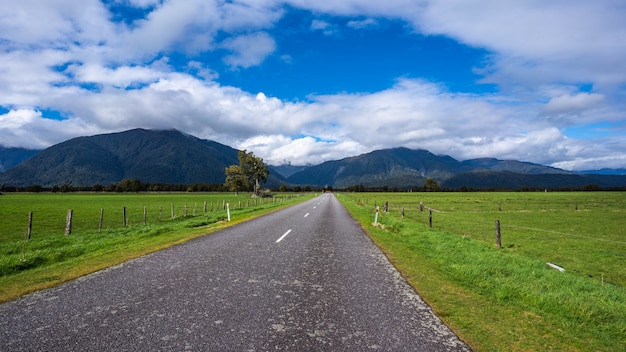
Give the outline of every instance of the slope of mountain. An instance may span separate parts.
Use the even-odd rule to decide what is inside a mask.
[[[43,150],[35,156],[0,175],[0,183],[16,186],[39,185],[45,187],[56,185],[90,186],[96,184],[106,185],[119,182],[123,179],[137,179],[143,182],[152,183],[188,184],[197,183],[224,183],[224,167],[238,163],[237,150],[221,144],[187,135],[175,130],[153,130],[135,129],[128,131],[117,133],[75,138]]]
[[[458,174],[446,180],[442,183],[442,187],[451,188],[459,188],[463,186],[473,188],[498,188],[502,189],[533,188],[547,188],[551,189],[578,188],[582,188],[593,185],[604,187],[622,187],[626,186],[626,177],[597,175],[583,175],[568,173],[529,174],[516,173],[508,171],[481,170],[474,172]]]
[[[389,186],[397,186],[401,187],[422,184],[426,178],[442,180],[450,177],[457,173],[459,169],[463,169],[463,164],[448,156],[437,156],[425,150],[413,150],[405,148],[395,148],[375,151],[369,153],[336,161],[330,161],[306,169],[287,178],[290,182],[298,184],[327,185],[339,188],[355,185],[362,185],[366,187]]]
[[[282,164],[284,165],[272,165],[271,168],[274,171],[284,177],[288,177],[296,173],[304,170],[311,166],[312,165],[303,166],[299,166],[287,164]]]
[[[583,174],[587,174],[608,175],[626,175],[626,168],[611,169],[607,168],[602,168],[604,169],[594,170],[590,170],[580,171],[576,173]]]
[[[20,148],[8,148],[0,147],[0,172],[7,171],[15,166],[40,152],[40,150],[32,150]]]
[[[457,188],[462,186],[478,188],[508,188],[512,189],[525,187],[544,188],[583,187],[589,185],[596,185],[602,187],[626,187],[626,176],[604,175],[581,175],[555,168],[532,163],[509,160],[501,160],[490,158],[474,159],[461,162],[448,156],[438,156],[424,150],[412,150],[405,148],[381,150],[335,161],[331,161],[312,167],[288,177],[288,181],[298,184],[325,185],[341,188],[358,185],[366,187],[403,187],[422,186],[426,178],[431,178],[439,182],[442,187]]]
[[[533,163],[517,161],[518,160],[500,160],[493,158],[479,158],[477,159],[472,159],[461,162],[462,164],[468,168],[476,171],[481,170],[506,171],[523,174],[571,174],[571,172],[556,168]]]

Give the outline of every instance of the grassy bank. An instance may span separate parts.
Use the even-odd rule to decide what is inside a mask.
[[[401,272],[446,323],[477,351],[615,351],[626,350],[626,290],[623,283],[626,238],[624,234],[624,194],[532,194],[520,193],[462,194],[410,194],[341,194],[340,199]],[[496,249],[493,219],[499,219],[509,227],[503,227],[503,249]],[[378,213],[381,226],[373,227],[374,205],[382,206],[386,202],[390,205],[390,211]],[[429,227],[428,208],[419,213],[419,202],[437,210],[433,215],[433,228]],[[547,257],[566,267],[565,273],[546,266]]]
[[[295,194],[284,194],[272,199],[250,199],[248,195],[184,193],[184,194],[7,194],[0,196],[0,302],[14,299],[24,294],[55,285],[200,236],[309,198],[305,196],[295,197]],[[74,210],[71,235],[65,235],[66,218],[68,209]],[[33,213],[31,240],[25,240],[29,213]],[[229,203],[232,222],[227,222],[227,211],[224,206]],[[102,229],[98,231],[102,209],[104,214]],[[123,210],[125,206],[127,215],[126,227],[123,223]]]

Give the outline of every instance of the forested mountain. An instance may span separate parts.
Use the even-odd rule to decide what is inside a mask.
[[[0,185],[23,187],[35,185],[46,187],[66,185],[76,186],[111,185],[124,179],[139,180],[144,183],[189,184],[201,183],[222,184],[225,179],[225,167],[239,163],[236,149],[216,142],[200,139],[176,130],[153,130],[136,129],[118,133],[75,138],[48,148],[38,153],[16,166],[0,174]],[[405,147],[381,150],[339,160],[330,161],[314,166],[269,166],[270,176],[266,186],[276,188],[282,184],[289,186],[302,185],[341,188],[356,186],[367,188],[394,187],[402,188],[421,187],[427,179],[435,179],[442,187],[453,188],[467,187],[472,188],[561,188],[594,185],[601,187],[626,187],[626,176],[614,175],[582,175],[551,167],[525,162],[487,158],[459,161],[447,155],[437,155],[425,150],[412,150]],[[0,160],[10,160],[4,153],[5,149],[0,151]],[[290,177],[285,179],[280,173]]]
[[[401,187],[413,185],[421,185],[426,178],[445,179],[455,174],[463,166],[460,162],[448,156],[437,156],[425,150],[413,150],[405,148],[396,148],[374,151],[370,153],[335,161],[330,161],[306,169],[288,177],[288,181],[298,184],[327,185],[340,188],[355,185],[362,185],[366,187],[375,187],[384,185]]]
[[[511,171],[486,171],[482,170],[473,172],[458,174],[442,182],[442,187],[457,189],[463,187],[486,189],[518,189],[522,188],[541,189],[566,189],[570,188],[577,189],[595,189],[596,187],[615,188],[626,187],[626,176],[610,175],[559,173],[528,174],[509,172]]]
[[[75,138],[48,148],[15,167],[0,175],[0,183],[16,186],[38,185],[48,187],[55,185],[90,186],[96,184],[106,185],[119,182],[124,179],[137,179],[146,183],[192,184],[197,183],[223,183],[225,167],[238,163],[237,150],[225,145],[184,134],[176,130],[153,130],[136,129],[117,133]]]
[[[480,158],[476,159],[472,159],[461,162],[466,167],[475,171],[483,170],[502,171],[506,171],[523,174],[572,174],[572,172],[560,169],[533,163],[526,162],[522,162],[515,160],[500,160],[493,158]]]
[[[512,160],[501,160],[490,158],[474,159],[461,162],[447,155],[435,155],[425,150],[413,150],[404,148],[382,150],[334,161],[330,161],[306,169],[287,178],[289,182],[298,184],[325,185],[341,188],[360,185],[366,188],[386,187],[407,187],[422,186],[428,177],[440,183],[442,187],[459,188],[463,186],[471,188],[486,188],[511,189],[527,187],[536,188],[553,188],[582,187],[586,185],[596,185],[600,187],[626,187],[626,177],[610,175],[580,175],[567,171],[537,164]]]
[[[0,146],[0,172],[7,171],[15,166],[40,152],[40,150],[32,150],[20,148],[5,148]]]

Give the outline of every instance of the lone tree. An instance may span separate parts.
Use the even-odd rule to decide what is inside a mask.
[[[427,192],[436,192],[440,190],[440,188],[438,183],[436,180],[429,178],[425,180],[424,186],[424,190]]]
[[[231,190],[237,193],[240,191],[253,191],[254,195],[258,197],[260,190],[260,182],[266,182],[269,175],[266,164],[264,163],[262,158],[255,157],[253,153],[244,150],[238,152],[239,165],[231,165],[225,169],[226,175],[225,185]]]

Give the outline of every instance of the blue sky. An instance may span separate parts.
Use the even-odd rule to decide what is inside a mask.
[[[133,128],[176,129],[237,148],[250,150],[270,163],[314,164],[384,148],[403,147],[426,149],[462,160],[483,157],[522,160],[576,170],[626,167],[626,5],[620,0],[585,1],[451,0],[344,0],[340,1],[264,0],[105,0],[24,0],[0,5],[0,79],[0,145],[7,147],[44,148],[77,136],[115,132]]]

